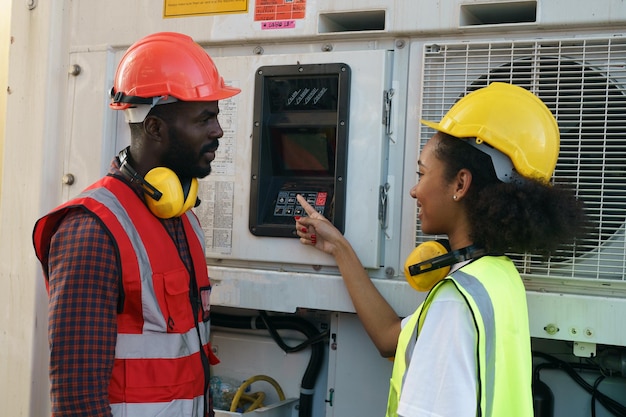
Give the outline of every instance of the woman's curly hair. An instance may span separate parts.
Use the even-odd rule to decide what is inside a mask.
[[[526,252],[547,255],[553,252],[561,245],[572,242],[576,238],[581,237],[587,225],[587,219],[583,204],[576,196],[573,190],[557,185],[550,185],[538,180],[528,178],[522,183],[503,183],[497,177],[490,157],[462,140],[443,133],[439,133],[442,137],[434,154],[446,165],[445,174],[447,180],[451,181],[460,169],[467,168],[472,174],[472,183],[464,201],[471,227],[471,237],[475,244],[497,253],[512,252]]]

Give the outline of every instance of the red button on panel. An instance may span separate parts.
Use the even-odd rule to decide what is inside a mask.
[[[315,205],[318,206],[325,206],[327,197],[327,193],[325,192],[319,192],[317,196],[316,202]]]

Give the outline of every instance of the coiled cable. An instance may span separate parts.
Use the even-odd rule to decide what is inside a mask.
[[[285,397],[284,392],[276,380],[266,375],[256,375],[247,379],[240,385],[233,398],[230,409],[231,413],[237,411],[237,408],[241,406],[240,402],[244,398],[247,402],[251,402],[251,405],[245,409],[245,413],[263,406],[263,401],[266,395],[262,392],[258,392],[251,395],[245,395],[245,390],[253,383],[259,381],[265,381],[270,383],[275,389],[280,401],[284,401]]]

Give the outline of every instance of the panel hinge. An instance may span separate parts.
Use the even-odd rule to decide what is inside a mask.
[[[379,189],[379,208],[378,217],[380,225],[382,230],[385,230],[388,226],[387,221],[388,199],[388,192],[390,188],[389,182],[384,185],[381,185]]]
[[[388,136],[392,134],[391,127],[391,116],[392,102],[392,98],[394,94],[394,89],[384,90],[383,97],[383,108],[382,123],[385,127],[385,132]]]

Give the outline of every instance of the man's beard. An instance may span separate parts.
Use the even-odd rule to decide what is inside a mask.
[[[179,136],[174,128],[170,127],[169,129],[170,147],[164,159],[164,165],[172,170],[181,178],[203,178],[207,176],[211,173],[211,164],[204,168],[197,165],[197,161],[201,158],[203,154],[211,150],[215,146],[212,144],[206,145],[200,150],[200,154],[194,153],[192,149],[183,145],[179,139]]]

